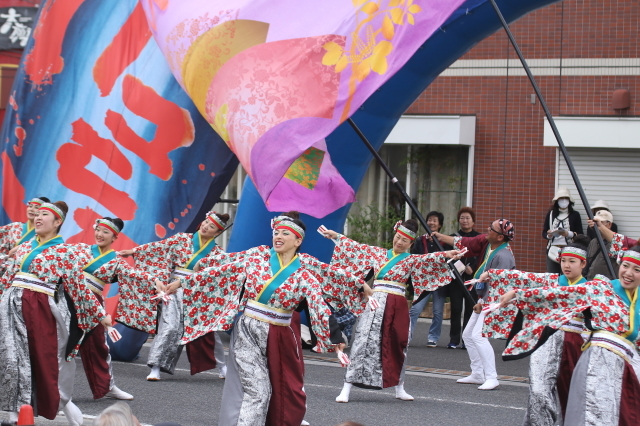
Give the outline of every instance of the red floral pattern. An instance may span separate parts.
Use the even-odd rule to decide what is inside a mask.
[[[557,285],[558,274],[542,273],[543,274],[531,273],[515,270],[500,270],[493,269],[486,271],[489,273],[488,292],[483,301],[488,304],[498,303],[501,296],[514,289],[527,288],[531,288]],[[510,332],[517,313],[517,309],[514,305],[510,305],[487,314],[485,320],[483,327],[483,336],[490,338],[500,338],[507,339]]]
[[[18,241],[22,236],[23,229],[24,223],[18,222],[14,222],[0,227],[0,255],[6,255],[15,246]]]
[[[153,334],[156,330],[155,319],[157,315],[156,302],[150,298],[155,295],[155,276],[145,271],[132,268],[120,255],[95,270],[93,275],[104,282],[109,283],[116,279],[119,286],[119,302],[117,307],[115,320],[128,326]],[[94,259],[90,245],[81,243],[76,245],[90,261]]]
[[[637,241],[629,238],[621,234],[615,233],[613,238],[611,242],[609,255],[619,259],[624,253],[624,252],[637,244]]]
[[[135,268],[146,272],[145,277],[152,276],[153,280],[127,279],[125,285],[120,287],[120,301],[117,313],[118,321],[132,327],[152,334],[156,334],[157,322],[157,300],[149,300],[156,294],[154,281],[156,278],[165,284],[169,283],[172,271],[176,268],[185,266],[194,254],[194,249],[192,239],[194,234],[186,233],[178,233],[168,238],[160,241],[152,242],[134,248],[134,260]],[[225,253],[216,245],[202,262],[210,257],[214,257]],[[184,294],[186,295],[191,291],[185,287]]]
[[[28,272],[49,283],[56,283],[61,282],[65,291],[72,299],[75,307],[78,323],[78,327],[86,333],[98,324],[106,317],[106,313],[101,304],[86,285],[81,267],[89,261],[86,254],[75,245],[69,244],[59,244],[44,250],[34,258],[29,267]],[[22,259],[31,251],[31,244],[21,244],[12,259],[7,266],[7,270],[0,280],[0,293],[10,287],[17,272],[19,272]],[[68,358],[73,358],[77,352],[77,346]],[[82,337],[78,346],[82,341]]]
[[[268,280],[272,278],[270,261],[271,249],[267,246],[260,246],[246,251],[215,257],[232,261],[220,266],[213,266],[191,276],[180,280],[183,288],[192,290],[183,297],[185,313],[185,332],[182,341],[187,343],[212,331],[231,329],[237,313],[243,310],[248,300],[256,298]],[[340,274],[338,270],[328,269],[321,273],[321,267],[313,271],[314,266],[306,267],[312,262],[309,255],[302,255],[300,259],[303,266],[294,273],[276,289],[267,303],[270,307],[290,311],[296,309],[301,301],[306,298],[309,307],[311,327],[316,335],[318,340],[315,350],[319,352],[331,351],[336,346],[330,342],[329,319],[331,312],[324,298],[344,300],[344,295],[334,295],[333,285],[323,286],[317,277],[322,275],[328,284],[333,272],[338,278],[336,289],[339,289],[348,282],[347,277]],[[215,263],[215,258],[202,262],[203,266]],[[239,301],[239,295],[244,283],[243,297]]]
[[[416,299],[424,291],[431,291],[450,283],[452,279],[444,253],[432,253],[421,255],[410,255],[396,263],[384,276],[384,280],[398,282],[404,284],[411,278]],[[358,243],[342,235],[339,235],[337,244],[330,264],[352,272],[357,277],[364,278],[372,268],[375,275],[388,261],[388,249]]]
[[[513,338],[503,353],[505,355],[517,355],[530,350],[536,345],[544,328],[549,327],[558,329],[578,314],[589,308],[592,316],[591,323],[593,329],[604,330],[622,336],[630,329],[630,314],[627,305],[615,292],[610,282],[606,280],[594,280],[579,285],[559,287],[544,287],[532,289],[520,289],[516,291],[517,306],[522,312],[524,317],[522,330]],[[640,344],[640,340],[635,340],[636,349]]]

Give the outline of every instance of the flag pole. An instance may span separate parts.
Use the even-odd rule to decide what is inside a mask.
[[[520,60],[530,82],[543,109],[566,163],[583,204],[587,215],[590,220],[594,219],[589,203],[571,159],[554,120],[543,96],[527,63],[512,33],[495,0],[490,0],[493,7],[512,45]],[[598,226],[594,226],[596,237],[611,276],[615,279],[616,275],[609,257],[604,241],[600,232]]]
[[[433,234],[425,220],[403,187],[373,146],[351,118],[346,119],[369,150],[388,176],[397,189],[402,195],[409,206],[429,235]],[[464,281],[462,277],[455,267],[452,262],[447,262],[456,280],[455,281],[461,286],[464,291],[463,294],[468,303],[474,306],[476,302],[471,295],[465,286]],[[439,251],[445,251],[437,238],[431,238]]]

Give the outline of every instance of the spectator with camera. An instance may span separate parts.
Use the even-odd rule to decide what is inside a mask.
[[[547,246],[547,256],[546,260],[547,272],[561,274],[562,272],[558,260],[561,249],[569,244],[572,240],[574,235],[583,233],[581,218],[579,213],[573,209],[574,202],[569,190],[565,187],[559,187],[553,199],[553,204],[546,215],[542,235],[548,241]]]

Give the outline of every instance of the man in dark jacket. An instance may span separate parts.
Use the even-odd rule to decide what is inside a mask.
[[[473,306],[466,302],[464,296],[463,289],[459,284],[453,283],[445,287],[447,296],[450,298],[451,314],[450,341],[446,348],[453,349],[458,347],[465,349],[464,343],[461,339],[462,330],[466,325],[473,311]],[[458,211],[459,231],[451,236],[468,237],[474,237],[481,234],[474,230],[475,220],[475,211],[469,207],[463,207]],[[472,279],[477,265],[477,257],[465,257],[460,260],[466,266],[462,276],[465,281]],[[472,296],[477,299],[475,289],[471,289]],[[461,320],[463,309],[464,304],[464,317],[462,327]]]

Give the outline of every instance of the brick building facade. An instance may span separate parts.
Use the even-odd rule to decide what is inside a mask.
[[[538,101],[532,102],[533,90],[521,67],[504,31],[499,31],[473,48],[432,83],[407,111],[407,115],[472,115],[476,116],[475,151],[473,173],[473,206],[477,213],[476,228],[481,231],[494,219],[504,215],[516,224],[516,242],[512,245],[520,269],[535,271],[545,271],[545,243],[541,235],[544,220],[554,194],[556,184],[557,148],[543,145],[544,127],[544,113]],[[636,37],[640,28],[640,4],[633,0],[603,2],[594,0],[566,0],[531,13],[513,24],[511,28],[526,58],[531,61],[537,81],[554,116],[634,117],[638,115],[638,98],[640,71],[636,59],[640,57]],[[611,104],[612,92],[617,89],[629,89],[631,102],[629,109],[613,110]],[[620,175],[620,184],[625,185],[625,177]]]

